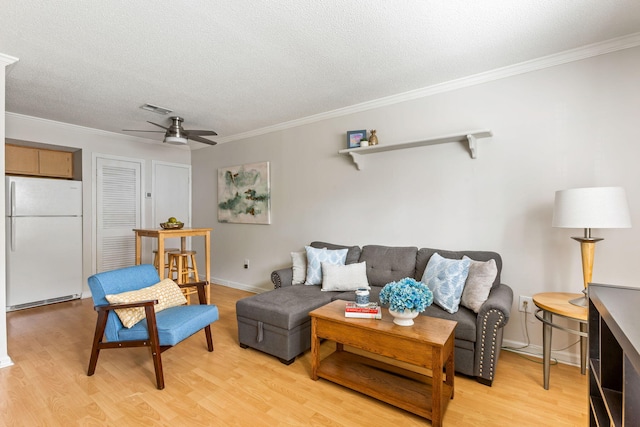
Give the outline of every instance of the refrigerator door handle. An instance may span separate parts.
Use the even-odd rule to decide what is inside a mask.
[[[10,207],[11,217],[15,216],[15,181],[11,181],[10,188]]]
[[[15,232],[16,219],[15,217],[11,217],[11,223],[10,242],[10,250],[15,253],[15,238],[16,230]]]

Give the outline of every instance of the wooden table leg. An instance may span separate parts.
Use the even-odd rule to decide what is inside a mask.
[[[164,241],[164,237],[162,236],[158,236],[158,272],[160,278],[162,281],[165,277],[165,254],[164,250],[165,248]]]
[[[136,232],[135,237],[135,265],[140,265],[141,263],[141,238],[140,234]]]
[[[209,304],[211,303],[210,288],[210,276],[211,272],[210,259],[210,230],[205,233],[205,274],[205,280],[209,283],[206,287],[206,295],[207,303]]]
[[[442,424],[442,417],[443,413],[442,408],[442,394],[443,372],[443,368],[442,349],[434,346],[432,349],[432,415],[431,421],[433,427],[440,427]]]
[[[446,379],[445,382],[447,385],[451,387],[451,400],[454,396],[454,388],[455,366],[455,362],[454,351],[452,350],[449,355],[445,368]]]
[[[312,317],[311,322],[311,349],[312,365],[312,369],[311,376],[312,380],[317,381],[319,377],[317,373],[319,365],[319,354],[320,340],[317,334],[317,319]]]

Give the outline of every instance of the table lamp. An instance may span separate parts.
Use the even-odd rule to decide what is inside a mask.
[[[584,287],[583,292],[584,296],[570,301],[574,305],[583,306],[587,305],[586,293],[588,284],[592,278],[595,243],[604,239],[591,236],[591,228],[631,228],[631,222],[625,190],[621,187],[594,187],[590,188],[579,188],[556,191],[553,216],[552,226],[562,228],[584,228],[584,237],[571,237],[580,243],[581,247]]]

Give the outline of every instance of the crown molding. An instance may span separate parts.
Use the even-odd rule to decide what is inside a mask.
[[[504,67],[410,91],[330,111],[245,132],[216,139],[218,143],[228,142],[253,137],[334,118],[430,96],[514,76],[544,69],[609,53],[639,46],[640,42],[640,32],[592,44],[509,66]]]

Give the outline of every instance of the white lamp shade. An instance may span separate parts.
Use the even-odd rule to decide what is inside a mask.
[[[556,191],[552,226],[563,228],[631,228],[631,222],[625,190],[621,187],[593,187],[591,188],[579,188]]]

